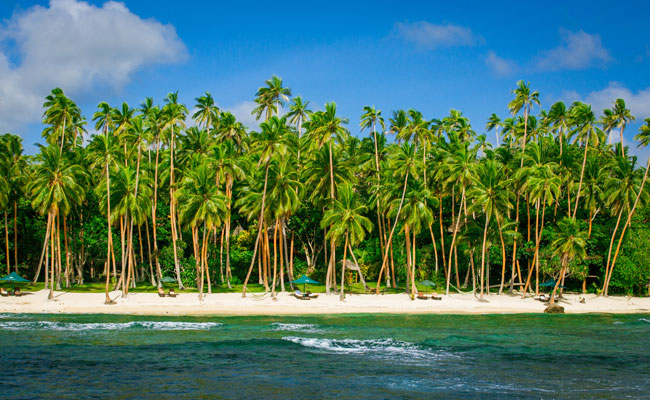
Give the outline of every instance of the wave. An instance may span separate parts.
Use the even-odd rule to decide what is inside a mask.
[[[299,344],[305,347],[341,354],[367,354],[379,357],[392,357],[416,360],[434,360],[445,358],[453,357],[453,355],[447,352],[428,348],[411,343],[392,339],[371,339],[367,340],[345,339],[311,338],[288,336],[281,339]]]
[[[35,321],[31,322],[23,321],[9,321],[5,322],[0,322],[0,329],[13,330],[49,330],[72,331],[101,330],[125,330],[129,329],[156,330],[209,330],[217,328],[224,324],[211,322],[187,322],[165,321],[136,321],[120,323],[75,323],[44,321]]]
[[[638,322],[639,321],[646,322],[646,323],[650,323],[650,319],[643,318],[639,318]]]
[[[285,323],[272,323],[271,325],[274,331],[291,331],[309,333],[319,333],[323,331],[317,327],[319,326],[315,324],[307,324]]]

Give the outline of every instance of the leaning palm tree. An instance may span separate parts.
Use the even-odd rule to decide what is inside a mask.
[[[549,304],[552,305],[555,303],[555,294],[560,284],[564,279],[569,263],[576,259],[584,259],[586,255],[585,246],[586,248],[586,233],[580,230],[579,223],[573,218],[566,217],[558,223],[556,235],[550,246],[554,255],[560,258],[561,266],[560,273],[553,290]]]
[[[631,210],[629,211],[627,219],[623,227],[616,250],[609,269],[609,273],[606,274],[606,278],[603,289],[603,294],[607,297],[612,274],[624,237],[627,228],[630,226],[632,217],[641,199],[644,204],[648,202],[648,196],[647,191],[644,191],[644,186],[646,182],[648,173],[648,169],[650,169],[650,157],[649,157],[640,186],[639,187]],[[639,147],[646,147],[650,142],[650,118],[645,118],[646,125],[639,127],[639,134],[635,136],[635,139],[640,141]]]
[[[188,172],[181,182],[179,189],[176,194],[179,203],[180,221],[181,225],[190,227],[192,232],[193,244],[196,262],[197,284],[199,291],[199,300],[203,300],[204,281],[206,274],[208,278],[208,285],[210,285],[207,258],[207,240],[211,231],[222,224],[227,215],[226,198],[215,184],[215,172],[207,162],[203,162]],[[201,227],[203,228],[201,243],[200,241]]]
[[[366,207],[360,200],[352,185],[348,184],[340,186],[331,208],[325,213],[321,222],[322,229],[329,227],[327,235],[329,239],[337,241],[343,238],[344,242],[344,253],[341,274],[341,280],[340,301],[344,300],[345,271],[348,248],[354,260],[355,264],[357,264],[356,258],[353,252],[353,248],[363,241],[366,233],[372,230],[373,226],[371,221],[363,215],[368,211]]]

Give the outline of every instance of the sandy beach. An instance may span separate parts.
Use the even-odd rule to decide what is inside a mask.
[[[363,313],[460,314],[489,314],[542,313],[546,305],[530,297],[523,299],[518,295],[500,295],[492,294],[479,301],[471,294],[460,294],[442,295],[442,300],[410,300],[406,294],[364,295],[347,295],[345,301],[341,302],[338,295],[320,295],[317,299],[300,300],[287,293],[280,293],[274,301],[269,294],[249,293],[245,299],[238,293],[209,294],[200,302],[196,293],[179,293],[176,298],[160,298],[156,293],[132,293],[123,299],[120,292],[110,292],[115,305],[104,305],[104,293],[83,293],[55,292],[55,300],[48,300],[48,291],[42,290],[37,292],[25,293],[19,297],[0,297],[0,313],[83,313],[151,315],[285,315]],[[564,307],[566,313],[650,313],[650,298],[615,296],[601,297],[591,294],[586,295],[566,294],[557,302]],[[580,303],[581,298],[585,299],[585,303]]]

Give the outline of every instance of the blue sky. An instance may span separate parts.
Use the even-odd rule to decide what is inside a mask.
[[[0,130],[23,135],[28,152],[40,138],[40,120],[42,99],[52,87],[59,86],[90,116],[101,100],[116,106],[124,100],[134,106],[149,95],[159,102],[168,92],[179,90],[180,98],[191,108],[196,97],[209,90],[221,107],[232,111],[249,126],[255,123],[249,114],[256,89],[272,74],[280,76],[296,95],[301,95],[318,108],[330,101],[337,102],[341,114],[349,118],[352,133],[359,135],[358,119],[363,105],[376,105],[388,117],[396,108],[416,108],[428,118],[444,117],[451,107],[462,110],[479,132],[492,111],[505,118],[514,82],[522,78],[541,94],[542,106],[547,109],[555,100],[590,102],[599,113],[617,97],[624,97],[638,121],[625,132],[628,142],[634,136],[639,121],[650,116],[650,24],[646,23],[650,7],[647,2],[501,2],[497,5],[487,2],[341,2],[195,2],[128,0],[121,2],[56,0],[0,2]]]

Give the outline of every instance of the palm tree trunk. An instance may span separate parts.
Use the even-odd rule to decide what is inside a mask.
[[[625,156],[624,143],[623,133],[624,129],[624,125],[621,125],[620,133],[621,145],[621,156],[623,157]]]
[[[38,267],[34,278],[31,282],[36,283],[40,275],[41,268],[43,264],[44,257],[48,252],[48,247],[49,239],[51,232],[51,214],[48,212],[48,216],[46,228],[46,232]],[[46,278],[48,273],[47,266],[47,258],[45,270]],[[46,284],[45,287],[47,287],[47,278],[45,279]]]
[[[326,282],[326,294],[330,295],[330,276],[335,275],[335,269],[336,255],[335,257],[336,248],[334,239],[332,237],[330,247],[330,261],[328,265],[327,275]],[[329,151],[330,173],[330,198],[333,202],[335,198],[334,189],[333,161],[332,150],[332,141],[330,138],[329,143]]]
[[[410,285],[411,281],[411,270],[412,260],[411,249],[410,228],[408,224],[405,224],[404,227],[405,245],[406,255],[407,262],[405,268],[406,278],[406,282],[405,286],[406,290],[410,295],[411,300],[414,300],[412,289]]]
[[[564,255],[562,259],[562,268],[560,274],[560,276],[557,281],[551,294],[549,305],[551,305],[555,304],[555,296],[558,288],[560,284],[564,279],[566,269],[568,264],[568,260],[566,255]]]
[[[68,243],[67,228],[67,217],[64,216],[63,220],[64,234],[64,244],[66,264],[65,271],[65,287],[68,288],[70,287],[70,274],[69,261],[70,255]]]
[[[225,281],[224,278],[223,259],[223,255],[224,239],[225,231],[226,230],[222,229],[220,237],[220,276],[222,285]]]
[[[162,280],[162,274],[159,259],[159,254],[157,240],[157,230],[156,219],[157,203],[158,175],[159,155],[160,145],[156,142],[156,155],[155,162],[154,185],[154,192],[152,210],[152,226],[153,238],[154,258],[156,266],[156,275],[157,285],[159,288],[162,287],[161,278]]]
[[[147,242],[148,258],[149,265],[150,269],[150,281],[152,286],[156,286],[156,280],[153,268],[152,258],[151,245],[149,229],[148,221],[145,218],[145,230]]]
[[[457,216],[451,243],[449,256],[450,264],[451,267],[451,259],[455,248],[457,234],[459,229],[460,220],[463,204],[465,200],[465,191],[466,189],[464,183],[462,186],[462,191],[459,211]],[[446,295],[449,295],[449,290],[451,278],[451,268],[447,277],[446,288]],[[458,273],[456,273],[457,277],[458,280]]]
[[[443,269],[447,274],[447,267],[444,240],[444,229],[443,225],[442,204],[442,199],[440,199],[439,204],[439,222],[441,241],[441,251],[443,263]]]
[[[50,291],[48,299],[52,300],[54,299],[53,290],[54,292],[55,276],[56,253],[55,250],[55,235],[56,231],[55,218],[55,213],[50,212],[51,216],[50,221],[51,219],[51,229],[50,240],[51,252],[50,275]]]
[[[56,289],[61,291],[61,278],[62,266],[61,253],[60,230],[60,216],[57,212],[56,219],[56,240],[57,250],[56,248],[57,254]]]
[[[178,234],[176,220],[176,212],[174,194],[174,127],[172,124],[171,128],[170,149],[170,207],[171,229],[173,246],[174,262],[177,281],[179,286],[179,291],[184,289],[180,274],[180,267],[178,259],[177,248],[176,243]]]
[[[412,300],[414,300],[414,296],[417,291],[417,289],[415,283],[416,261],[416,233],[415,229],[413,229],[412,236],[412,255],[411,286]]]
[[[386,247],[383,258],[382,264],[377,281],[376,294],[379,294],[379,289],[381,282],[382,274],[387,265],[388,257],[388,252],[391,247],[393,235],[398,222],[401,212],[406,192],[409,173],[407,172],[404,183],[403,190],[400,202],[397,213],[395,218],[395,222],[392,227],[388,239]]]
[[[612,274],[624,237],[625,233],[627,229],[631,223],[631,219],[633,216],[644,188],[645,183],[647,179],[648,170],[650,167],[650,158],[649,158],[641,185],[638,192],[634,203],[632,209],[628,215],[627,219],[622,230],[619,240],[609,271],[603,290],[604,295],[607,296],[608,294],[608,290]]]
[[[13,217],[14,223],[14,264],[15,272],[18,273],[18,250],[17,229],[18,231],[17,224],[17,202],[18,201],[14,200],[14,213]]]
[[[578,190],[576,196],[574,208],[573,217],[575,218],[576,215],[580,197],[580,193],[583,180],[585,166],[586,164],[587,154],[589,146],[590,132],[589,130],[587,137],[587,139],[585,143],[585,148],[582,165],[579,183]]]
[[[345,297],[344,291],[345,287],[345,270],[347,258],[347,251],[349,240],[349,234],[347,230],[346,231],[344,249],[343,261],[341,269],[341,282],[340,297],[340,301],[344,301]]]
[[[9,244],[8,223],[8,212],[5,208],[4,213],[4,219],[5,237],[6,253],[6,257],[7,275],[11,273],[10,266],[10,255]]]
[[[270,162],[270,160],[268,160],[265,167],[265,176],[261,208],[260,214],[258,222],[258,231],[257,238],[255,242],[253,254],[249,270],[245,279],[242,292],[242,297],[246,297],[246,290],[247,284],[253,269],[261,235],[262,231],[263,220],[264,212],[265,208],[266,192],[268,181],[268,173]]]
[[[273,269],[272,292],[272,297],[275,298],[275,294],[277,273],[277,249],[278,245],[277,244],[278,222],[277,217],[274,225],[273,244]]]
[[[429,229],[433,246],[435,259],[435,273],[437,276],[439,269],[439,259],[438,254],[437,247],[434,234],[432,228],[432,224],[429,224]]]
[[[506,259],[505,242],[504,242],[502,229],[500,221],[497,214],[496,218],[501,246],[502,256],[502,266],[500,286],[498,295],[502,294],[505,282],[506,264]]]
[[[485,260],[486,245],[487,235],[487,230],[489,222],[490,217],[486,214],[484,229],[483,235],[481,263],[480,289],[480,297],[483,298],[484,288],[484,282]]]
[[[615,240],[615,236],[619,226],[622,216],[625,207],[621,207],[614,230],[611,237],[610,242],[607,259],[606,266],[604,281],[603,291],[608,280],[609,274],[611,257],[613,244]]]

